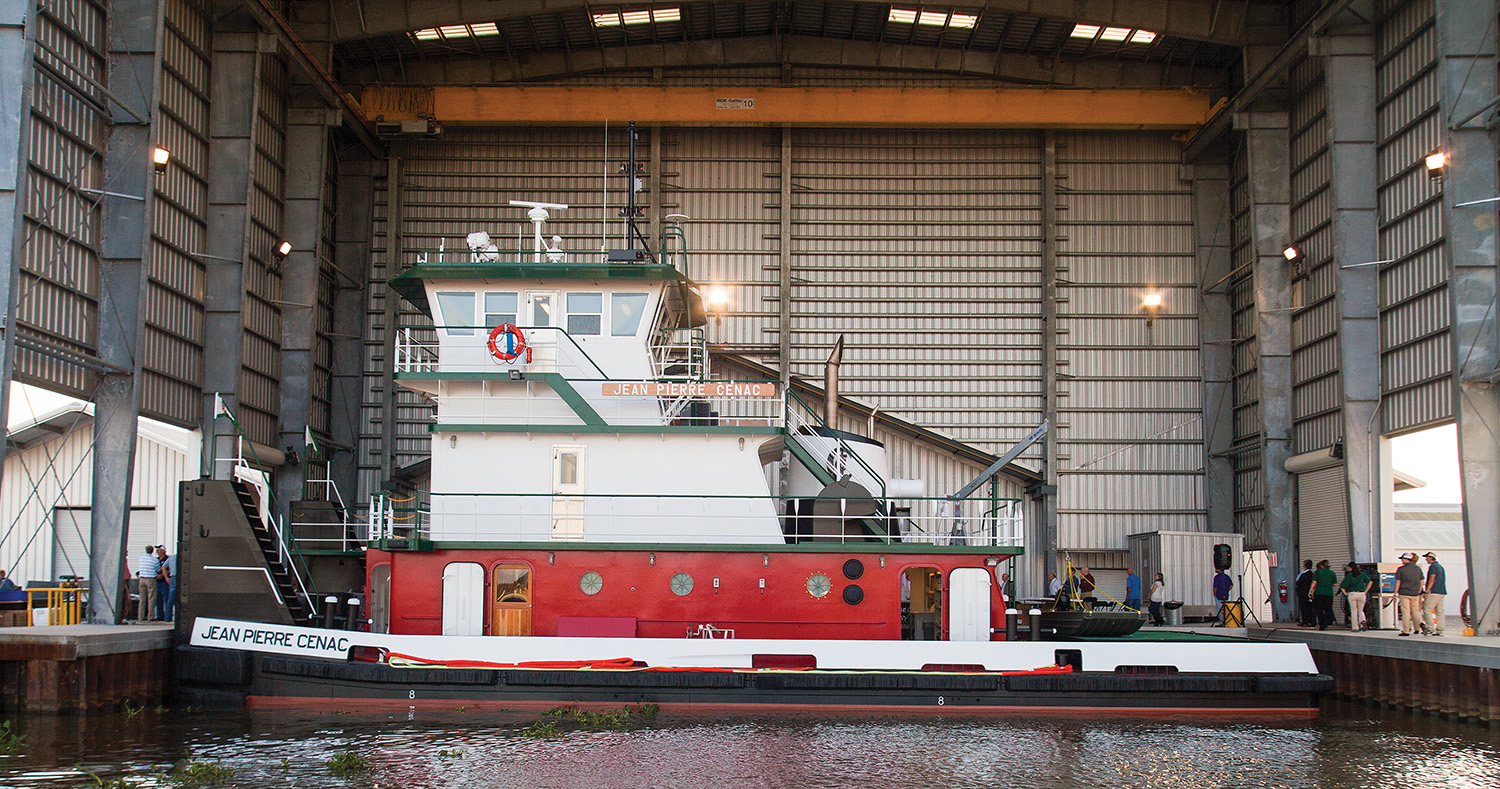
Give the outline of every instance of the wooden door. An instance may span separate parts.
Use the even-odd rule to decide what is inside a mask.
[[[531,622],[532,589],[530,568],[525,564],[498,564],[493,571],[494,602],[492,608],[491,634],[498,636],[528,636],[532,635]]]

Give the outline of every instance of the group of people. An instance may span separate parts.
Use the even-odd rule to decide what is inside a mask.
[[[1300,626],[1326,630],[1334,624],[1334,602],[1336,595],[1344,595],[1349,606],[1348,627],[1355,632],[1370,629],[1364,613],[1368,595],[1375,581],[1354,562],[1347,563],[1343,578],[1339,579],[1326,559],[1314,565],[1312,560],[1304,560],[1302,570],[1296,580],[1296,587]],[[1423,555],[1428,564],[1426,574],[1416,565],[1418,556],[1410,551],[1401,555],[1402,564],[1396,574],[1396,591],[1402,636],[1417,634],[1442,636],[1444,627],[1445,570],[1431,551]]]
[[[1054,573],[1049,574],[1048,580],[1047,595],[1060,602],[1079,599],[1085,603],[1094,603],[1097,585],[1088,567],[1079,567],[1065,582]],[[1164,625],[1163,605],[1166,601],[1165,582],[1162,573],[1156,573],[1149,591],[1149,609],[1151,622],[1158,626]],[[1142,581],[1133,569],[1127,569],[1125,599],[1123,604],[1126,609],[1140,611],[1142,607]]]
[[[136,574],[139,589],[136,621],[170,621],[174,615],[175,601],[176,555],[169,556],[163,546],[148,545],[138,561]]]

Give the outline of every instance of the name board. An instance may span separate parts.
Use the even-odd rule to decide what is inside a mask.
[[[602,395],[607,396],[676,397],[705,398],[773,398],[777,396],[777,385],[772,382],[607,382],[602,385]]]
[[[755,98],[732,98],[720,97],[715,99],[715,106],[716,110],[755,110]]]
[[[301,656],[344,659],[353,643],[350,632],[260,623],[198,618],[194,623],[191,641],[193,646],[247,649],[252,651]]]

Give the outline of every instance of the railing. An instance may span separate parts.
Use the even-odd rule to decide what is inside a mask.
[[[687,262],[687,247],[685,235],[682,227],[677,224],[668,224],[662,227],[661,238],[661,251],[660,260],[664,263],[671,266],[684,276],[688,277]]]
[[[530,353],[508,363],[492,356],[487,347],[489,332],[495,327],[451,325],[427,326],[398,326],[393,370],[397,373],[494,373],[511,371],[557,372],[569,375],[611,377],[565,329],[553,326],[519,327],[525,335]],[[442,335],[449,330],[472,332],[466,335]],[[446,362],[442,357],[446,345]]]
[[[296,584],[296,589],[309,611],[316,611],[312,596],[308,590],[304,580],[305,567],[298,556],[291,550],[292,541],[283,519],[276,511],[275,500],[271,487],[269,474],[259,470],[244,456],[249,441],[240,431],[227,436],[216,434],[215,441],[220,437],[231,437],[235,439],[235,455],[228,458],[214,458],[216,464],[226,463],[230,465],[230,478],[248,486],[254,494],[258,517],[262,526],[268,530],[276,543],[277,559]],[[225,415],[229,417],[236,430],[240,429],[237,421],[226,410]]]
[[[883,499],[886,492],[885,480],[804,401],[794,392],[788,392],[788,402],[786,411],[787,433],[790,440],[795,441],[836,480],[848,476],[850,481],[860,485],[878,499]]]
[[[708,379],[708,357],[705,331],[700,328],[668,329],[660,331],[656,341],[649,347],[652,364],[652,374],[655,380],[666,381],[700,381]]]
[[[987,501],[962,502],[973,507],[972,514],[948,499],[927,497],[892,500],[885,503],[900,517],[837,515],[842,512],[855,512],[870,499],[799,497],[798,502],[810,503],[816,515],[788,516],[787,497],[715,495],[592,494],[574,495],[493,493],[489,494],[432,494],[425,498],[376,496],[371,503],[371,539],[428,539],[447,542],[561,541],[771,544],[802,543],[886,544],[891,546],[1020,547],[1024,534],[1024,514],[1019,500],[1005,499],[998,508]],[[871,534],[863,529],[867,521],[877,520],[888,534]]]
[[[76,587],[39,587],[27,589],[27,626],[36,626],[35,601],[36,595],[45,595],[45,601],[42,607],[46,612],[44,625],[72,625],[80,623],[84,600],[87,595],[87,590]]]
[[[398,372],[419,373],[438,371],[438,343],[436,338],[427,343],[414,337],[412,327],[402,327],[398,332],[396,337],[394,370]]]
[[[677,425],[747,427],[781,427],[784,405],[772,382],[756,381],[662,382],[591,379],[568,379],[565,384],[581,397],[605,424],[612,426],[662,426]],[[438,394],[441,423],[480,425],[565,424],[580,418],[574,407],[561,397],[532,396],[546,393],[550,383],[538,381],[534,385],[544,389],[521,396],[497,396],[493,394]]]

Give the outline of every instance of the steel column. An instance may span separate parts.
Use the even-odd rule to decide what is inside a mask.
[[[1204,464],[1206,499],[1205,504],[1208,531],[1234,533],[1234,472],[1229,453],[1234,440],[1233,419],[1233,360],[1231,310],[1227,293],[1223,287],[1231,271],[1232,227],[1228,165],[1205,155],[1190,166],[1197,268],[1200,291],[1198,307],[1199,349],[1203,379]]]
[[[1044,483],[1037,492],[1040,503],[1041,522],[1035,532],[1042,539],[1031,543],[1043,546],[1041,568],[1028,563],[1028,569],[1040,573],[1040,587],[1045,588],[1047,573],[1059,572],[1058,550],[1058,432],[1058,322],[1057,293],[1058,238],[1057,145],[1055,131],[1042,131],[1042,168],[1040,184],[1040,218],[1041,256],[1040,265],[1043,417],[1050,427],[1042,440]]]
[[[1390,495],[1390,487],[1380,474],[1380,453],[1382,446],[1374,421],[1380,404],[1379,265],[1368,265],[1378,260],[1377,167],[1375,141],[1376,76],[1373,35],[1368,23],[1335,26],[1331,36],[1311,41],[1313,55],[1324,55],[1331,180],[1331,225],[1337,290],[1339,367],[1343,400],[1340,434],[1342,438],[1352,553],[1355,562],[1373,562],[1380,559],[1381,497]]]
[[[1257,314],[1255,333],[1259,350],[1259,398],[1263,427],[1261,452],[1264,481],[1264,516],[1269,550],[1278,557],[1278,566],[1272,569],[1270,585],[1273,590],[1281,580],[1294,585],[1297,562],[1292,480],[1283,463],[1291,454],[1292,405],[1291,382],[1290,281],[1287,262],[1282,253],[1288,243],[1290,230],[1290,195],[1288,119],[1284,110],[1237,114],[1234,125],[1245,133],[1249,170],[1249,194],[1255,258],[1253,273]],[[1273,609],[1276,620],[1287,620],[1295,613],[1291,602],[1284,604],[1273,594]]]
[[[0,424],[8,424],[9,390],[13,372],[15,345],[11,327],[16,311],[17,290],[24,246],[23,220],[27,161],[29,157],[29,136],[26,132],[29,123],[33,90],[34,35],[36,3],[31,0],[0,0],[0,18],[12,21],[0,28],[0,218],[9,217],[9,221],[0,221],[0,254],[5,254],[5,264],[0,266],[0,340]],[[0,469],[4,462],[7,446],[0,441]]]
[[[108,196],[103,203],[100,248],[98,358],[120,370],[99,373],[94,394],[93,463],[91,522],[89,621],[96,624],[119,624],[125,616],[125,584],[131,552],[125,541],[129,521],[139,412],[147,270],[145,257],[149,248],[154,171],[151,158],[152,126],[139,119],[157,117],[160,70],[158,54],[164,17],[158,0],[117,0],[108,7],[107,35],[108,83],[111,87],[110,122],[103,159],[104,182],[123,195],[141,196],[140,200]]]
[[[1494,198],[1500,194],[1496,171],[1497,149],[1493,132],[1479,118],[1458,126],[1452,121],[1469,117],[1496,100],[1496,5],[1462,0],[1437,0],[1436,31],[1441,87],[1442,148],[1448,156],[1442,202],[1447,248],[1452,267],[1450,290],[1458,409],[1458,436],[1470,591],[1474,601],[1476,634],[1491,635],[1500,632],[1500,437],[1500,392],[1495,384],[1500,363],[1500,317],[1497,313],[1496,234],[1497,202],[1458,207],[1461,203]],[[1449,589],[1454,597],[1462,591]]]
[[[280,446],[305,456],[304,435],[310,421],[314,365],[313,352],[317,339],[317,305],[323,254],[322,250],[325,178],[328,165],[328,128],[339,123],[339,113],[321,106],[292,108],[288,115],[284,234],[293,249],[282,262],[283,292],[287,295],[281,307],[282,332],[280,392]],[[303,498],[302,467],[289,464],[276,476],[277,497],[284,508]]]
[[[374,218],[375,168],[379,166],[359,149],[346,149],[340,158],[335,225],[334,267],[341,273],[335,287],[333,325],[333,351],[330,400],[332,404],[329,428],[333,446],[329,448],[330,472],[347,503],[354,503],[358,484],[358,453],[363,385],[364,351],[365,283],[369,282]]]
[[[250,252],[248,242],[255,124],[257,116],[257,82],[262,41],[256,31],[219,29],[213,35],[209,164],[209,204],[205,262],[205,303],[203,435],[203,473],[218,479],[227,478],[227,468],[213,460],[230,456],[234,443],[217,435],[231,430],[227,419],[215,418],[214,393],[222,393],[227,406],[234,407],[241,373],[244,326],[244,268]]]
[[[396,336],[399,330],[400,298],[388,285],[400,272],[403,213],[402,209],[401,162],[398,149],[393,149],[386,161],[387,171],[387,204],[383,298],[383,327],[381,413],[381,447],[380,464],[382,485],[394,478],[395,470],[398,400],[394,378]]]

